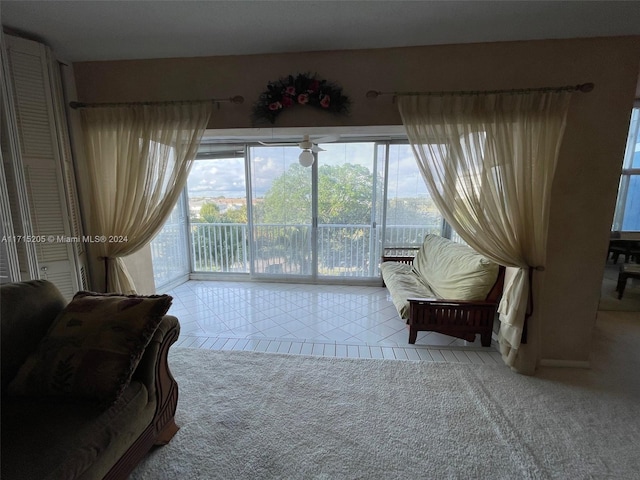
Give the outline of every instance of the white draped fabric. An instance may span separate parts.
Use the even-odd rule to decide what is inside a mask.
[[[442,214],[452,227],[471,247],[499,264],[519,269],[506,285],[499,308],[500,320],[499,344],[504,361],[514,367],[520,346],[530,289],[529,282],[530,269],[543,269],[545,264],[550,193],[571,93],[565,92],[531,92],[524,94],[409,95],[397,97],[400,113],[417,161],[431,196]]]
[[[106,277],[105,291],[124,293],[135,293],[135,287],[120,257],[132,254],[148,243],[160,229],[173,208],[184,185],[212,110],[210,102],[183,104],[85,108],[81,110],[86,158],[84,177],[90,202],[87,209],[86,220],[88,232],[97,240],[94,244],[101,257],[105,259]]]

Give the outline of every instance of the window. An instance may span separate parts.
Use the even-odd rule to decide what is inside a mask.
[[[186,234],[185,195],[181,194],[175,207],[161,230],[150,243],[153,261],[154,281],[157,288],[168,288],[172,285],[187,280],[190,272],[189,253]]]
[[[152,252],[156,283],[173,284],[183,277],[185,265],[189,270],[187,277],[201,279],[222,274],[254,278],[296,278],[314,281],[339,281],[351,276],[364,283],[379,281],[379,261],[383,247],[409,247],[421,245],[427,233],[456,237],[443,219],[427,191],[410,146],[403,140],[343,140],[322,145],[311,167],[302,167],[297,160],[301,149],[296,145],[259,145],[255,143],[202,143],[187,182],[182,202],[152,243]]]
[[[248,256],[248,226],[244,150],[241,146],[238,150],[241,154],[233,155],[232,151],[206,157],[201,152],[190,173],[187,184],[189,213],[191,252],[193,272],[249,273]]]
[[[632,110],[629,133],[626,147],[618,195],[616,210],[613,227],[613,231],[640,231],[640,138],[639,134],[640,130],[640,105],[638,105]]]
[[[419,170],[411,148],[408,144],[382,145],[378,148],[388,149],[387,192],[385,243],[385,247],[397,247],[420,246],[426,234],[436,234],[448,237],[449,229],[444,228],[443,219],[427,190],[424,180]]]

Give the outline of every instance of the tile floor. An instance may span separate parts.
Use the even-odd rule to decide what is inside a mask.
[[[481,347],[479,338],[473,343],[432,332],[420,332],[415,346],[408,344],[408,329],[399,317],[386,289],[382,287],[215,281],[189,281],[167,292],[175,298],[169,313],[178,317],[181,324],[181,334],[175,346],[195,348],[245,350],[328,356],[450,362],[504,364],[495,346]]]

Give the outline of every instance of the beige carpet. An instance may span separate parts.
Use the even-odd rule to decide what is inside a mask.
[[[176,422],[182,427],[170,444],[152,451],[132,475],[131,479],[417,479],[463,478],[468,479],[640,479],[640,389],[638,351],[640,343],[640,323],[631,318],[609,318],[598,333],[597,347],[603,361],[591,370],[543,369],[536,378],[517,375],[506,367],[299,356],[249,352],[218,351],[172,348],[169,361],[181,389]],[[634,353],[629,372],[619,366],[625,354]],[[617,341],[623,331],[623,344]]]

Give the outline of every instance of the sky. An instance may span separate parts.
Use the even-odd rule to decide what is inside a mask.
[[[188,185],[189,196],[224,197],[231,198],[244,197],[246,192],[244,158],[228,158],[230,159],[199,160],[194,163],[190,175]],[[252,187],[255,197],[262,197],[269,188],[274,179],[280,176],[292,164],[298,162],[299,148],[295,147],[259,147],[251,148]],[[413,155],[408,145],[392,145],[390,149],[389,195],[403,197],[425,196],[426,192],[423,181],[418,172]],[[319,152],[319,165],[350,163],[363,165],[373,171],[374,143],[330,143],[319,145],[327,151]],[[381,146],[380,151],[384,150]]]

